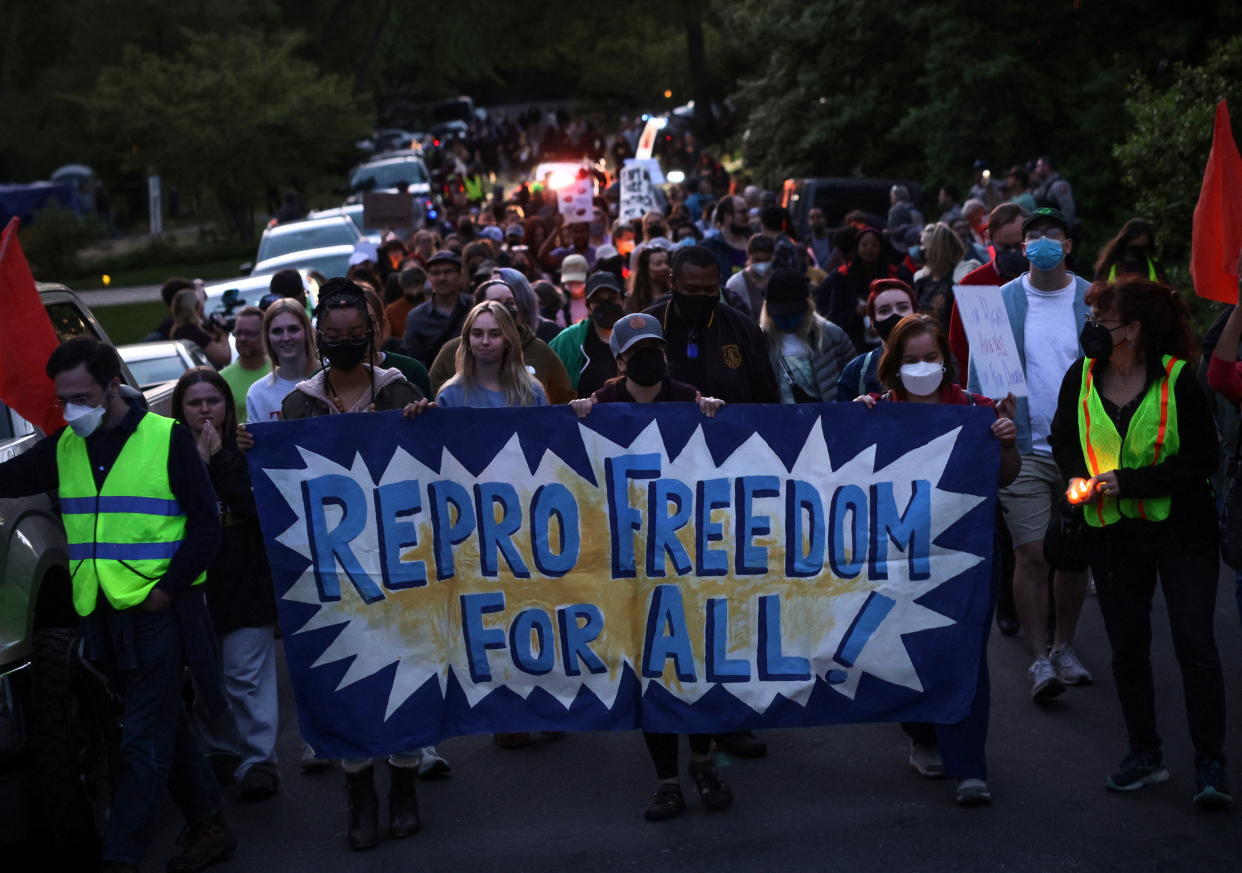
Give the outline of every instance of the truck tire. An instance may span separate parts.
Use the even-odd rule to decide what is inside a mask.
[[[71,628],[48,628],[37,631],[32,638],[33,730],[31,745],[33,815],[36,851],[43,857],[58,864],[51,869],[90,869],[100,856],[100,828],[105,818],[115,774],[116,748],[112,731],[98,726],[108,723],[106,697],[89,687],[94,678],[84,676],[76,655],[77,632]]]

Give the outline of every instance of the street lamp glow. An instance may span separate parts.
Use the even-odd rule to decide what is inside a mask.
[[[663,93],[664,98],[671,99],[672,95],[672,90],[666,89]]]

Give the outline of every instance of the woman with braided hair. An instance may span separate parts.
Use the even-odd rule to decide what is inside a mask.
[[[337,413],[400,409],[423,398],[423,393],[396,369],[379,367],[374,345],[374,331],[364,290],[349,279],[333,278],[320,289],[320,301],[315,311],[317,322],[316,340],[323,369],[298,384],[282,403],[282,420],[299,419]]]
[[[325,367],[310,378],[298,383],[282,404],[282,419],[288,420],[351,412],[402,410],[410,418],[430,405],[420,389],[406,380],[398,369],[378,367],[373,322],[364,289],[349,279],[333,278],[322,286],[316,311],[318,351]],[[416,834],[421,825],[415,783],[421,768],[425,775],[441,775],[448,772],[448,765],[432,746],[390,756],[389,834],[396,839]],[[378,841],[378,801],[374,780],[374,761],[370,758],[343,760],[348,800],[348,843],[354,849],[372,848]]]

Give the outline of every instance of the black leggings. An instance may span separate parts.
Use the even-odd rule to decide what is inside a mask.
[[[1187,719],[1198,759],[1222,759],[1225,734],[1225,693],[1222,669],[1214,638],[1214,623],[1219,561],[1216,545],[1195,546],[1168,535],[1149,541],[1104,530],[1091,545],[1091,565],[1097,588],[1097,597],[1112,650],[1112,669],[1132,752],[1158,752],[1162,743],[1157,730],[1154,682],[1150,659],[1152,602],[1158,578],[1163,590],[1176,658],[1180,666]]]
[[[652,733],[644,731],[643,736],[656,771],[657,778],[663,780],[676,778],[678,771],[678,741],[680,735],[672,733]],[[711,750],[712,734],[688,734],[688,739],[692,753],[699,755],[707,755]]]

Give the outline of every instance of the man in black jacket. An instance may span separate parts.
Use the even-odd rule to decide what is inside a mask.
[[[711,251],[701,245],[678,249],[672,263],[672,296],[645,310],[660,320],[666,339],[671,378],[693,385],[705,396],[717,397],[728,403],[779,403],[778,388],[766,348],[766,339],[754,321],[722,301],[720,292],[721,276],[717,260]]]
[[[450,339],[459,336],[462,325],[473,303],[470,296],[462,292],[463,279],[460,256],[451,251],[445,250],[434,253],[425,265],[432,293],[431,297],[411,310],[407,318],[403,347],[406,354],[417,359],[430,368],[441,347]]]

